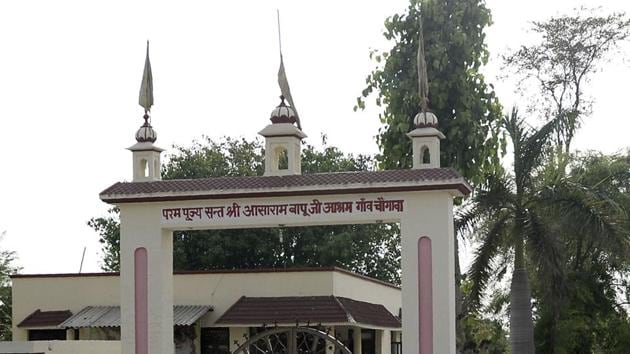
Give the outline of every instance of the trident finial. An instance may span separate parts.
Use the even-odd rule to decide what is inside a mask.
[[[145,111],[145,120],[148,119],[148,112],[150,112],[150,109],[154,102],[153,95],[153,83],[151,66],[149,56],[149,42],[147,39],[147,46],[145,64],[139,96],[139,105],[143,107]]]

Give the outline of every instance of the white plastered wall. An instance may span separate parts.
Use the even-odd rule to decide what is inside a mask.
[[[134,253],[136,249],[143,247],[147,249],[148,263],[148,352],[154,354],[172,354],[173,348],[173,280],[172,269],[173,249],[172,232],[164,230],[160,227],[159,215],[155,215],[154,210],[141,204],[121,205],[121,236],[120,259],[121,273],[120,277],[121,293],[121,331],[122,353],[130,354],[135,352],[135,318]]]
[[[76,313],[85,307],[95,305],[111,306],[118,305],[120,300],[119,281],[118,276],[96,276],[79,278],[65,277],[25,278],[13,278],[13,296],[12,319],[13,339],[18,342],[27,340],[27,329],[17,328],[17,324],[37,309],[44,311],[63,310],[69,310]]]
[[[242,296],[255,297],[304,296],[324,296],[332,294],[332,272],[280,272],[276,273],[203,274],[176,275],[174,280],[177,303],[187,304],[212,305],[215,310],[202,318],[202,326],[212,326],[220,316]]]
[[[432,136],[425,136],[423,137],[414,137],[412,141],[413,155],[413,165],[414,169],[423,168],[440,168],[440,142],[438,137]],[[428,149],[429,153],[430,159],[429,163],[423,163],[423,149]]]
[[[302,296],[323,296],[336,295],[376,303],[382,303],[396,315],[401,302],[401,295],[398,289],[337,271],[307,271],[274,272],[177,274],[173,276],[174,291],[174,305],[212,305],[215,309],[203,317],[201,323],[203,327],[212,326],[219,317],[242,296],[259,297]],[[13,282],[14,303],[13,310],[14,335],[16,340],[27,340],[27,331],[14,326],[37,309],[44,311],[59,310],[69,310],[76,313],[87,306],[120,306],[120,293],[119,278],[116,274],[103,276],[78,276],[74,277],[56,276],[15,278]]]
[[[121,353],[121,345],[119,341],[39,341],[35,342],[0,342],[0,353],[23,354],[39,353],[46,354],[117,354]]]
[[[266,138],[265,149],[265,175],[293,175],[301,173],[301,162],[300,158],[301,154],[301,141],[299,138],[292,136],[281,136],[279,137],[270,137]],[[278,149],[282,149],[286,150],[288,162],[288,165],[286,169],[278,169],[278,162],[279,160]]]
[[[138,151],[133,151],[133,181],[143,181],[160,180],[160,165],[161,167],[160,158],[160,151],[146,150],[142,150]]]
[[[354,276],[340,272],[333,273],[334,285],[334,294],[337,296],[350,298],[355,300],[384,305],[388,311],[397,316],[399,311],[402,306],[401,289],[392,286],[358,278]]]
[[[420,198],[410,198],[407,205],[412,212],[406,213],[401,222],[402,265],[403,341],[403,354],[419,353],[418,335],[419,331],[419,322],[418,263],[418,241],[423,235],[431,238],[432,252],[432,272],[433,330],[433,353],[455,353],[455,300],[453,216],[452,212],[453,200],[438,192],[433,193],[427,192]]]

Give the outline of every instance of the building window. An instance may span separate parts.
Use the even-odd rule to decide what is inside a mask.
[[[201,328],[201,354],[230,354],[229,347],[229,328]]]
[[[90,334],[90,340],[106,340],[119,341],[121,338],[121,327],[102,327],[100,328],[93,328]],[[91,336],[94,335],[94,337]]]
[[[398,331],[392,331],[391,334],[391,354],[402,354],[402,333]],[[402,312],[400,309],[399,314],[399,318],[402,318]]]
[[[351,352],[355,354],[376,354],[376,331],[369,329],[361,329],[361,353],[355,353],[354,343],[353,338],[355,329],[348,329],[348,342],[344,343]]]
[[[66,329],[49,329],[47,330],[28,330],[28,341],[37,341],[58,340],[66,340]]]
[[[421,159],[421,163],[424,164],[430,164],[431,162],[431,158],[429,148],[425,146],[424,145],[421,149],[421,155],[420,153]]]
[[[174,338],[175,354],[191,354],[195,353],[195,341],[197,337],[196,331],[194,326],[174,326]]]
[[[146,159],[142,159],[140,163],[141,165],[141,170],[144,178],[145,177],[149,177],[149,167],[148,162]]]
[[[286,170],[289,168],[289,164],[288,153],[287,149],[282,147],[280,147],[276,149],[278,164],[278,170]]]
[[[375,330],[367,329],[361,329],[361,344],[362,348],[361,354],[376,354],[376,335]]]
[[[391,346],[391,354],[402,354],[402,344],[403,343],[399,342],[392,341]]]

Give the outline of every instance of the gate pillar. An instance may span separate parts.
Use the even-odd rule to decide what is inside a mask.
[[[442,192],[426,192],[409,198],[405,207],[405,214],[401,220],[402,254],[402,326],[403,340],[402,349],[404,354],[426,354],[439,353],[454,354],[456,349],[455,310],[455,272],[453,215],[452,211],[453,201],[451,194]]]
[[[137,205],[125,205],[120,208],[121,229],[120,260],[121,322],[121,336],[122,354],[174,354],[173,333],[173,265],[172,232],[161,230],[160,221],[153,216],[157,214],[151,207]]]

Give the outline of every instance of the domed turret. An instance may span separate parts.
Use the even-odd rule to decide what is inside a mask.
[[[286,105],[284,96],[280,96],[282,102],[272,111],[270,119],[273,124],[284,123],[289,123],[293,124],[297,121],[297,117],[295,111],[292,107]]]
[[[437,128],[438,126],[438,121],[437,117],[434,113],[427,111],[423,111],[425,112],[420,112],[415,116],[414,121],[415,127],[418,128],[430,127]]]
[[[413,169],[440,168],[440,139],[446,138],[438,129],[438,120],[435,114],[429,111],[429,86],[426,61],[425,60],[423,31],[422,28],[422,18],[420,16],[417,61],[418,85],[418,92],[420,104],[420,112],[416,114],[413,120],[415,128],[406,135],[412,139],[412,143]]]
[[[272,123],[259,132],[265,139],[265,175],[273,175],[277,176],[286,175],[295,175],[301,173],[301,142],[306,136],[295,123],[299,123],[296,112],[294,108],[285,104],[285,100],[284,96],[280,96],[281,100],[280,104],[272,111],[270,119]]]
[[[135,138],[136,136],[136,141],[140,143],[148,142],[153,143],[155,142],[157,138],[157,134],[148,121],[148,115],[145,115],[145,120],[144,124],[140,127],[136,133]]]

